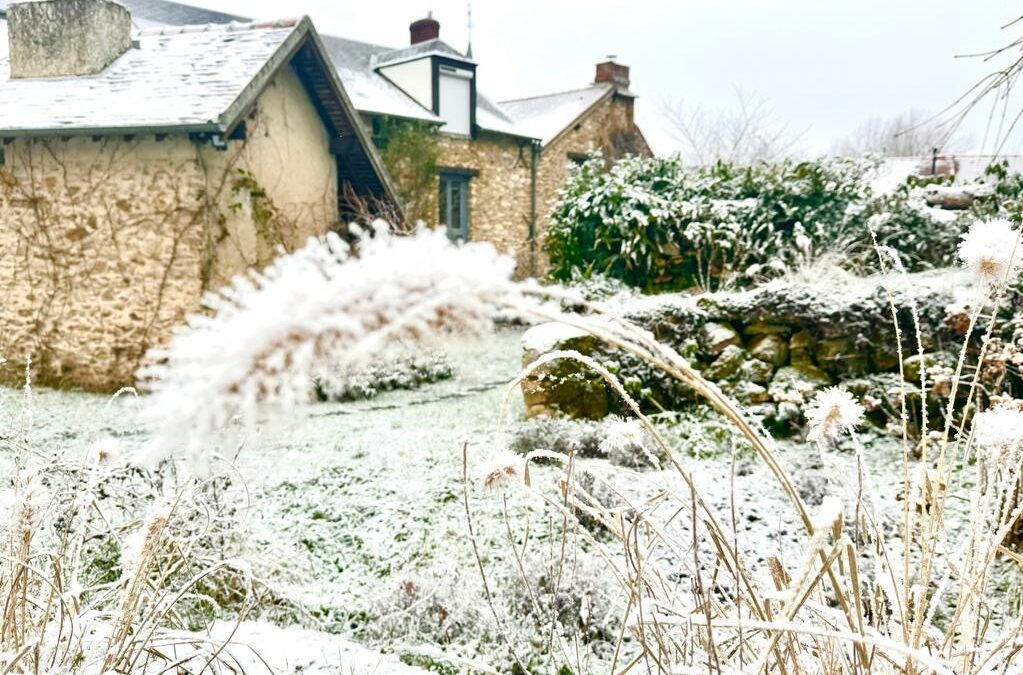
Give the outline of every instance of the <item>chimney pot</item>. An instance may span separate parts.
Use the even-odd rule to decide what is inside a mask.
[[[11,78],[54,77],[88,75],[100,72],[131,47],[131,17],[127,9],[112,0],[28,0],[11,4],[7,11],[10,71]]]
[[[410,44],[416,44],[430,40],[439,38],[439,34],[440,26],[439,22],[432,18],[432,13],[425,18],[415,21],[409,25],[410,35]]]
[[[629,67],[611,60],[596,64],[595,83],[608,83],[624,89],[628,89],[630,82],[630,71]]]

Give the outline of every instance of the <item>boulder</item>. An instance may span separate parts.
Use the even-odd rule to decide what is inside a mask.
[[[541,366],[523,380],[520,386],[526,406],[526,417],[564,415],[573,418],[600,419],[607,415],[609,407],[609,393],[602,377],[577,361],[570,359],[559,359]],[[541,355],[557,350],[572,350],[588,355],[596,353],[600,344],[599,340],[585,332],[565,324],[553,322],[534,326],[522,336],[523,366],[531,364]]]
[[[706,351],[712,354],[720,354],[729,346],[741,345],[741,337],[737,331],[729,324],[721,322],[707,322],[703,328],[703,340]]]
[[[783,335],[774,333],[762,334],[754,338],[749,347],[750,354],[757,359],[766,362],[775,366],[781,366],[787,362],[789,355],[789,346],[788,342]]]
[[[774,372],[774,368],[772,364],[758,359],[749,359],[740,366],[737,379],[741,381],[745,381],[763,385],[769,382]]]
[[[748,356],[746,351],[740,347],[735,345],[727,345],[721,352],[717,359],[712,363],[703,371],[703,375],[708,379],[715,381],[719,381],[727,379],[737,374]]]

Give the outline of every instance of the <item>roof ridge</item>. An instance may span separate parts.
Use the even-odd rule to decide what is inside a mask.
[[[499,106],[510,103],[515,103],[567,94],[595,89],[605,89],[612,85],[605,83],[593,83],[587,86],[555,92],[524,97],[513,99],[507,99],[498,101]]]
[[[237,32],[249,30],[293,28],[301,24],[301,19],[290,18],[267,21],[259,21],[197,24],[180,26],[158,26],[141,29],[134,31],[134,35],[143,37],[152,36],[164,36],[208,32]]]

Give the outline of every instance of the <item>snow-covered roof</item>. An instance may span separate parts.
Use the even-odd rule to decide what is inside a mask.
[[[582,89],[501,102],[500,106],[516,122],[517,126],[536,138],[540,138],[544,145],[548,144],[577,119],[599,101],[613,92],[614,86],[601,82]]]
[[[377,73],[372,66],[372,61],[376,55],[393,51],[393,48],[327,35],[322,38],[331,60],[357,109],[363,112],[434,122],[440,124],[443,120],[421,105],[386,78]]]
[[[380,66],[438,54],[470,63],[474,61],[438,38],[402,48],[377,45],[324,34],[319,37],[354,107],[361,112],[444,124],[444,120],[400,89],[377,70]],[[573,123],[577,118],[611,90],[610,85],[594,85],[583,89],[501,103],[497,103],[477,89],[476,123],[486,131],[548,142]],[[135,26],[143,31],[156,27],[172,26],[183,27],[250,22],[245,17],[197,7],[168,0],[118,0],[130,10]],[[166,109],[182,117],[189,115],[202,117],[209,114],[209,109],[185,98]],[[10,0],[0,0],[0,59],[7,50],[3,12]],[[75,116],[92,103],[88,98],[81,104],[72,105],[71,92],[63,92],[59,103],[70,105]],[[141,99],[124,109],[133,114],[140,103],[152,101],[153,92],[146,91],[144,96],[137,92],[131,96]],[[117,117],[115,106],[101,105],[102,109],[111,108],[111,117]],[[159,97],[167,93],[159,88],[154,93]],[[186,64],[178,62],[172,68],[184,68]],[[2,70],[0,76],[6,80],[6,70]],[[238,73],[227,73],[229,79]],[[91,114],[98,117],[99,108]],[[61,117],[58,111],[50,116]]]
[[[201,27],[148,29],[134,33],[137,47],[129,49],[100,73],[87,76],[11,79],[9,58],[0,59],[0,134],[33,133],[91,133],[154,128],[167,131],[223,131],[234,121],[229,118],[246,89],[277,60],[283,60],[310,27],[299,30],[300,21],[291,21],[262,24],[212,24]]]
[[[475,64],[474,61],[438,38],[434,38],[402,48],[389,50],[385,52],[376,54],[371,65],[378,68],[388,65],[392,65],[429,56],[438,55],[456,59],[464,63]]]
[[[208,24],[203,26],[166,26],[134,32],[133,46],[98,74],[50,78],[11,78],[9,58],[0,56],[0,136],[104,135],[108,134],[169,133],[227,134],[236,128],[280,69],[290,64],[303,80],[332,137],[348,142],[338,144],[340,178],[350,183],[358,192],[400,204],[396,192],[335,70],[330,66],[328,53],[307,16],[299,20],[253,23]]]

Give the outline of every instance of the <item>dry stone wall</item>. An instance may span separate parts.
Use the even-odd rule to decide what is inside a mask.
[[[966,278],[959,272],[939,271],[911,275],[885,284],[879,279],[850,280],[845,286],[827,288],[820,285],[773,283],[749,292],[694,295],[669,295],[611,301],[606,309],[648,329],[661,341],[675,348],[713,382],[756,412],[766,423],[789,428],[801,422],[803,408],[817,390],[839,383],[860,396],[879,422],[894,409],[893,397],[898,395],[899,354],[888,290],[892,292],[902,335],[904,371],[908,380],[918,382],[921,368],[941,367],[945,351],[962,343],[962,299],[971,292]],[[628,355],[609,348],[567,326],[546,324],[530,329],[523,338],[523,361],[526,365],[550,350],[573,349],[596,357],[618,376],[628,392],[651,411],[677,409],[697,400],[693,392]],[[577,363],[558,360],[544,366],[521,385],[529,416],[562,414],[572,417],[595,417],[624,408],[618,398]],[[921,358],[917,353],[912,306],[922,326],[920,338],[927,353]]]

